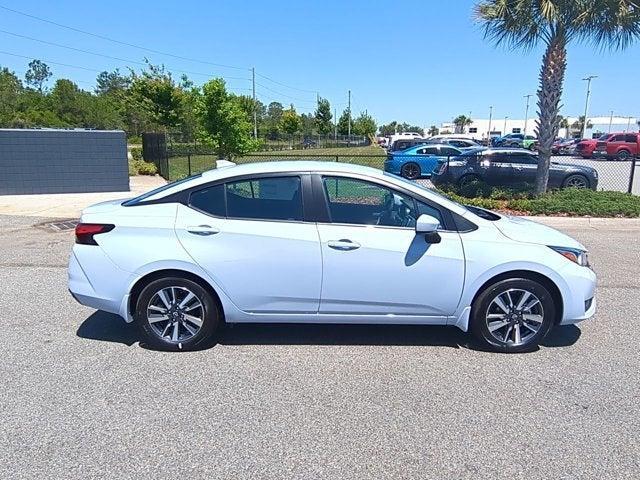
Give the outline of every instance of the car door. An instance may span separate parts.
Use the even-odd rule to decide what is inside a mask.
[[[509,185],[514,183],[514,175],[512,166],[508,152],[489,152],[479,157],[479,171],[483,180],[489,184],[494,186]]]
[[[515,184],[524,183],[528,183],[533,184],[535,181],[537,170],[537,156],[522,152],[518,152],[516,153],[510,153],[509,158],[513,174],[513,178],[511,183]]]
[[[415,234],[415,218],[423,213],[437,217],[445,228],[447,221],[446,212],[427,202],[416,202],[412,196],[372,180],[334,174],[314,177],[314,185],[318,201],[326,204],[328,222],[318,222],[323,261],[323,274],[320,314],[345,314],[345,321],[349,321],[349,315],[411,315],[440,318],[454,313],[459,302],[464,280],[464,258],[461,240],[457,231],[449,231],[444,228],[440,231],[441,243],[427,244],[424,235]]]
[[[179,204],[176,219],[175,229],[180,242],[195,262],[203,268],[240,310],[251,313],[318,313],[322,265],[318,233],[315,224],[304,220],[302,183],[310,181],[308,175],[283,175],[245,178],[203,188],[191,193],[188,206]]]

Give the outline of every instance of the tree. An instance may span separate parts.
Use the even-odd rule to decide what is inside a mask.
[[[20,97],[22,93],[23,87],[21,82],[17,76],[6,68],[0,69],[0,127],[11,127],[16,126],[15,122],[19,119],[17,114]]]
[[[204,131],[204,139],[213,145],[218,156],[222,158],[244,153],[254,150],[257,146],[257,141],[252,138],[252,124],[248,121],[246,113],[234,99],[227,93],[224,79],[213,79],[202,86],[202,94],[198,99],[197,112]]]
[[[370,114],[363,112],[354,120],[353,125],[353,133],[357,135],[369,136],[375,135],[377,130],[377,126],[376,122]]]
[[[315,123],[319,133],[325,135],[331,133],[332,129],[332,125],[331,121],[333,117],[332,117],[330,104],[328,100],[320,98],[318,104],[315,114]]]
[[[94,91],[98,95],[103,95],[112,94],[126,90],[131,85],[131,77],[120,75],[119,69],[116,69],[112,72],[103,71],[96,77],[96,86]]]
[[[284,109],[281,103],[277,102],[271,102],[268,106],[266,112],[265,120],[264,122],[266,127],[268,139],[269,138],[273,140],[277,139],[280,132],[280,121]]]
[[[435,125],[431,125],[427,133],[428,133],[429,136],[434,136],[439,134],[439,130]]]
[[[55,84],[49,95],[50,108],[61,121],[64,126],[75,127],[89,127],[93,125],[87,124],[88,115],[91,108],[92,99],[90,94],[79,89],[76,84],[67,79],[58,79]]]
[[[578,132],[582,134],[585,119],[584,115],[580,116],[579,116],[577,120],[571,124],[571,129]],[[593,128],[593,126],[592,122],[588,120],[586,128],[589,129]],[[568,122],[565,118],[565,122],[568,123]],[[562,127],[562,125],[559,126]]]
[[[559,129],[559,112],[567,59],[567,45],[572,41],[590,42],[594,45],[614,49],[624,49],[640,36],[640,8],[637,3],[629,0],[482,0],[475,5],[475,16],[484,27],[485,36],[499,45],[504,44],[512,48],[530,49],[541,43],[546,45],[540,72],[537,106],[539,110],[535,129],[539,140],[539,160],[535,185],[535,194],[546,192],[548,182],[551,148]]]
[[[348,128],[351,120],[351,127],[353,126],[352,122],[351,113],[348,108],[343,111],[338,121],[337,128],[339,135],[348,135],[351,130],[352,134],[352,128]]]
[[[289,109],[283,111],[280,120],[280,126],[281,130],[290,135],[290,138],[297,132],[301,129],[301,120],[295,110],[295,109],[292,103]]]
[[[424,134],[424,130],[420,127],[404,122],[400,123],[396,121],[393,121],[388,124],[380,126],[380,135],[385,136],[389,136],[397,133],[410,132],[414,132],[419,133],[422,137]]]
[[[570,135],[569,134],[569,123],[566,117],[565,117],[561,115],[559,117],[559,122],[558,124],[560,129],[565,129],[566,136]]]
[[[137,109],[140,115],[139,119],[143,124],[143,128],[161,128],[165,130],[178,127],[181,123],[183,112],[183,91],[176,83],[169,72],[165,71],[164,66],[157,66],[147,63],[147,67],[139,76],[132,71],[132,79],[128,94],[129,108]]]
[[[52,73],[47,64],[39,60],[35,59],[28,64],[28,69],[25,74],[25,82],[36,89],[39,93],[43,93],[44,85],[52,75]]]
[[[456,133],[460,133],[464,135],[466,127],[472,124],[473,123],[472,119],[464,115],[458,115],[453,121],[454,126],[455,125],[456,129]]]

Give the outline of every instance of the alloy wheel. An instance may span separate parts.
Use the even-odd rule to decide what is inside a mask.
[[[170,286],[159,289],[151,298],[146,309],[146,317],[153,333],[166,342],[173,343],[185,342],[198,334],[203,324],[205,311],[201,299],[189,289],[181,286]]]
[[[568,178],[565,184],[566,187],[571,188],[581,188],[583,189],[588,187],[588,185],[587,181],[583,176],[579,175],[575,175]]]
[[[419,177],[420,173],[420,169],[417,164],[411,163],[406,163],[402,168],[402,176],[408,179],[415,179]]]
[[[544,310],[538,297],[530,291],[522,289],[509,289],[498,294],[490,303],[485,316],[487,328],[490,334],[497,340],[508,345],[519,346],[529,343],[543,326]]]

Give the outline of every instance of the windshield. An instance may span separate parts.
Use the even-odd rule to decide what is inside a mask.
[[[201,174],[196,174],[191,176],[183,178],[159,187],[143,194],[123,202],[122,206],[132,206],[137,204],[156,194],[160,193],[173,187],[181,184],[201,176]]]
[[[603,141],[607,140],[610,136],[609,134],[605,134],[601,136],[597,139]]]

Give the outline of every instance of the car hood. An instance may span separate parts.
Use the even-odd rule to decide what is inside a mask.
[[[504,215],[500,215],[500,219],[493,223],[499,229],[502,234],[511,239],[520,242],[537,244],[551,246],[565,247],[583,250],[587,250],[582,244],[569,236],[552,228],[524,218]]]
[[[128,198],[120,198],[122,199],[111,200],[95,204],[88,207],[83,210],[81,214],[91,214],[102,213],[110,211],[115,209],[121,206]]]

